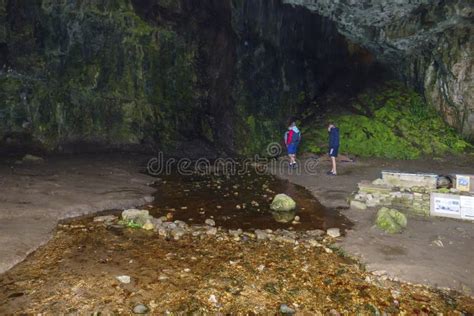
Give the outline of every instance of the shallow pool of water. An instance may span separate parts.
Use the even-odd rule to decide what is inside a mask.
[[[175,174],[161,178],[156,187],[155,201],[149,212],[156,217],[172,215],[174,220],[182,220],[190,224],[194,223],[200,224],[209,218],[215,219],[217,225],[230,229],[275,229],[279,228],[299,230],[322,229],[337,227],[343,230],[351,227],[351,223],[341,214],[336,210],[327,209],[309,192],[305,188],[293,184],[287,181],[278,179],[270,175],[263,175],[250,171],[244,174],[231,176],[211,174],[187,176]],[[274,195],[284,193],[295,199],[297,205],[296,214],[300,218],[299,223],[280,223],[275,220],[270,209],[270,205]]]

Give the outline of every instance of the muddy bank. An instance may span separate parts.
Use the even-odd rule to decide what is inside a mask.
[[[271,170],[277,176],[303,186],[313,193],[323,205],[339,209],[349,219],[354,223],[354,227],[340,243],[344,250],[360,259],[372,271],[376,271],[405,281],[430,285],[431,286],[452,288],[467,294],[474,294],[474,268],[472,264],[474,257],[474,224],[470,222],[441,218],[409,217],[407,230],[399,235],[387,235],[374,227],[375,210],[362,211],[349,209],[348,196],[357,189],[357,183],[363,180],[373,180],[379,177],[382,170],[399,170],[409,172],[427,172],[441,174],[464,173],[474,173],[474,156],[468,156],[431,160],[403,161],[394,161],[378,159],[360,159],[353,163],[340,163],[338,167],[339,175],[335,177],[326,176],[325,172],[331,168],[328,161],[321,162],[316,169],[316,174],[290,174],[286,168],[274,163]],[[441,240],[443,246],[436,245],[435,240]]]
[[[130,207],[144,204],[151,201],[154,189],[148,186],[154,179],[140,173],[140,168],[146,160],[144,156],[129,154],[115,155],[72,156],[49,157],[42,162],[18,164],[18,157],[4,158],[0,161],[0,259],[0,274],[24,259],[30,253],[48,241],[59,220],[109,209]]]

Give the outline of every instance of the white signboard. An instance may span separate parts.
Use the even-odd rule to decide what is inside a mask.
[[[461,216],[463,219],[474,220],[474,196],[461,196],[460,198],[461,212]]]
[[[461,218],[461,207],[460,196],[456,195],[436,193],[431,193],[431,215],[438,216],[458,218]]]

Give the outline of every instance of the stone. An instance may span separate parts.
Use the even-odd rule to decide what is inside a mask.
[[[288,306],[287,304],[281,304],[280,307],[280,313],[284,315],[292,315],[296,313],[296,311]]]
[[[338,228],[331,228],[327,230],[327,235],[333,238],[336,238],[341,236],[340,231],[340,229]]]
[[[270,207],[273,211],[278,212],[288,212],[293,211],[296,207],[296,203],[292,198],[285,194],[279,194],[274,197]]]
[[[305,241],[308,242],[306,243],[312,247],[322,247],[322,246],[319,242],[314,239],[309,239]]]
[[[149,312],[149,308],[146,305],[142,304],[138,304],[134,306],[133,311],[134,314],[145,314]]]
[[[129,284],[131,281],[131,277],[127,275],[120,275],[122,276],[117,276],[116,279],[122,283],[125,284]]]
[[[365,202],[355,200],[351,200],[350,205],[350,207],[356,209],[363,210],[367,209],[367,206]]]
[[[314,229],[316,230],[310,230],[305,233],[309,236],[316,237],[320,237],[324,235],[325,233],[324,231],[319,229]]]
[[[272,215],[275,220],[276,221],[280,223],[288,223],[292,221],[293,221],[294,218],[296,213],[291,211],[287,212],[279,211],[281,212],[272,212]]]
[[[289,236],[277,236],[276,239],[279,242],[294,244],[296,241],[295,239]]]
[[[210,295],[209,299],[208,300],[209,302],[215,305],[219,302],[218,301],[215,295]]]
[[[117,220],[117,216],[113,215],[103,215],[105,216],[100,216],[94,217],[93,221],[96,222],[113,222]]]
[[[214,220],[212,219],[206,219],[205,222],[205,224],[211,226],[215,226],[216,224]]]
[[[399,233],[407,226],[407,219],[405,215],[397,210],[393,209],[389,209],[383,206],[378,212],[376,218],[376,224],[378,228],[384,231],[392,234]]]
[[[43,163],[44,161],[45,160],[41,157],[29,154],[26,154],[22,159],[23,162],[28,163]]]
[[[154,201],[154,197],[152,196],[145,196],[144,199],[146,203],[150,203]]]
[[[152,220],[152,216],[149,215],[149,211],[148,210],[128,209],[129,210],[124,210],[122,213],[122,219],[126,221],[132,221],[137,224],[141,226],[145,225],[146,222]]]
[[[261,230],[255,230],[255,235],[258,241],[259,240],[264,240],[268,239],[268,235],[265,231]]]
[[[186,231],[183,229],[179,227],[176,227],[170,231],[171,235],[175,240],[181,239],[180,238],[186,234]]]
[[[243,233],[242,229],[239,229],[235,230],[229,230],[229,235],[233,236],[234,237],[238,237]]]
[[[438,175],[434,174],[414,173],[409,173],[386,171],[382,171],[382,178],[384,182],[393,186],[404,188],[408,188],[419,187],[431,189],[436,189],[438,179]]]
[[[383,179],[379,178],[377,179],[373,181],[372,180],[372,184],[379,186],[382,185],[386,185]]]
[[[145,230],[153,230],[155,227],[153,223],[149,220],[147,220],[145,224],[141,227]]]
[[[206,232],[206,234],[212,236],[216,235],[218,230],[217,229],[216,227],[209,227]]]

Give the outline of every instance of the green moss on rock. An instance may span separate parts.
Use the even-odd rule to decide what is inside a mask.
[[[423,97],[399,83],[391,82],[376,90],[369,91],[359,96],[353,106],[359,114],[332,115],[328,120],[336,122],[340,130],[341,142],[340,152],[366,157],[372,156],[399,159],[415,159],[425,155],[437,156],[455,153],[461,153],[473,146],[461,138],[455,131],[445,123],[434,109],[424,102]],[[326,126],[319,126],[312,131],[312,125],[305,127],[304,149],[311,152],[319,152],[327,141],[327,135]]]
[[[376,218],[376,224],[378,228],[384,231],[392,234],[399,233],[407,226],[407,220],[406,216],[402,213],[394,209],[390,209],[383,207],[378,212]]]

